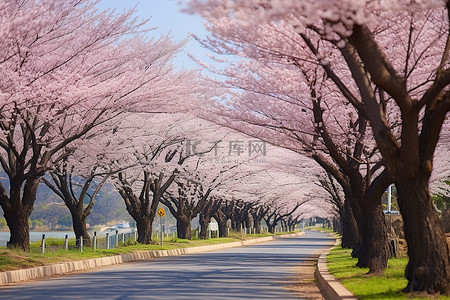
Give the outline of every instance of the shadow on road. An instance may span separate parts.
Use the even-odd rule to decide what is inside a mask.
[[[79,274],[62,277],[56,280],[45,280],[22,285],[17,287],[0,290],[0,298],[9,299],[298,299],[296,295],[284,288],[292,282],[289,272],[294,267],[301,263],[312,259],[313,255],[328,246],[332,239],[322,233],[307,233],[304,237],[283,239],[267,243],[206,253],[153,260],[144,262],[136,262],[84,274]]]

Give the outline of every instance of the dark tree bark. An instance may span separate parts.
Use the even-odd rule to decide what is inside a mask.
[[[323,168],[330,172],[337,180],[343,188],[346,198],[349,202],[358,227],[361,239],[359,243],[353,247],[353,255],[358,258],[357,266],[370,268],[369,272],[377,274],[382,273],[387,265],[388,256],[386,256],[384,251],[374,251],[374,249],[388,249],[387,231],[385,222],[380,223],[376,216],[380,216],[383,212],[381,206],[373,205],[367,200],[368,194],[368,189],[374,189],[373,182],[382,182],[386,188],[389,184],[390,180],[376,180],[380,175],[371,182],[370,186],[366,183],[375,168],[379,168],[380,164],[378,164],[373,168],[369,168],[368,178],[363,178],[359,170],[359,163],[352,161],[349,162],[341,161],[343,167],[340,171],[324,159],[318,155],[314,155],[315,160],[321,164]],[[379,194],[379,198],[373,201],[381,202],[381,194]],[[345,174],[341,171],[345,169]]]
[[[262,215],[260,219],[255,219],[255,216],[254,219],[254,227],[253,225],[256,234],[260,234],[262,231],[261,221],[263,220],[263,216]]]
[[[268,227],[268,231],[271,233],[275,233],[275,229],[278,223],[284,218],[293,214],[304,202],[302,203],[297,203],[293,209],[285,214],[279,213],[280,208],[276,208],[270,207],[268,211],[264,217],[264,219]]]
[[[268,212],[263,218],[268,228],[268,232],[270,233],[274,233],[275,232],[275,228],[277,224],[278,221],[276,221],[277,210],[270,210],[270,207]]]
[[[363,219],[361,229],[362,229],[361,250],[359,257],[358,265],[371,268],[370,269],[369,273],[380,274],[386,269],[389,256],[389,247],[387,231],[382,205],[380,200],[383,193],[389,185],[390,181],[386,171],[383,171],[372,183],[365,194],[365,198],[361,201],[360,201]]]
[[[36,197],[37,187],[45,173],[51,168],[50,164],[56,164],[64,159],[68,154],[64,149],[74,141],[84,136],[97,125],[106,110],[99,110],[97,117],[93,117],[91,123],[85,123],[76,130],[69,132],[56,143],[49,143],[44,137],[50,138],[48,133],[52,125],[38,118],[35,113],[15,107],[12,118],[0,118],[0,129],[4,132],[0,142],[0,147],[3,151],[0,155],[0,163],[9,180],[9,194],[4,186],[0,182],[0,203],[11,234],[7,246],[12,248],[17,247],[29,252],[30,247],[28,218],[31,214]],[[15,142],[20,135],[20,143]],[[62,110],[62,114],[66,113]]]
[[[156,215],[157,208],[163,194],[175,179],[177,172],[172,173],[165,181],[163,172],[158,174],[158,176],[153,175],[148,171],[144,171],[143,184],[139,196],[135,194],[132,188],[132,183],[127,180],[124,173],[119,172],[118,176],[118,180],[115,185],[123,199],[127,210],[136,222],[138,233],[137,241],[142,244],[150,244],[152,240],[152,224]]]
[[[389,256],[389,251],[386,226],[381,226],[384,222],[385,217],[383,212],[381,203],[379,202],[375,204],[376,207],[372,209],[363,210],[362,236],[361,245],[361,252],[358,258],[358,262],[357,266],[363,267],[367,267],[370,269],[369,273],[378,274],[382,274],[386,268]],[[365,213],[369,211],[372,213]]]
[[[243,218],[243,225],[244,231],[245,231],[252,226],[252,222],[251,215],[249,210],[248,210],[244,213]]]
[[[30,251],[29,227],[28,220],[31,214],[36,197],[36,193],[41,177],[25,180],[11,180],[10,193],[9,198],[3,186],[0,183],[0,203],[2,207],[7,224],[10,230],[10,239],[7,244],[7,247],[12,248],[19,248],[25,251]],[[23,188],[23,195],[22,192],[22,183],[25,181]]]
[[[110,176],[106,174],[96,174],[95,169],[86,177],[80,177],[77,182],[72,176],[72,172],[68,171],[65,163],[60,168],[49,173],[53,181],[51,181],[44,177],[43,181],[56,195],[62,199],[71,213],[73,228],[77,241],[77,245],[81,244],[79,239],[83,238],[83,245],[87,247],[91,247],[91,240],[86,227],[86,220],[90,213],[96,196],[107,179]],[[96,185],[95,190],[91,193],[88,192],[93,184],[95,184],[95,177],[102,177],[102,180]],[[89,198],[89,203],[84,203],[86,198]],[[76,190],[78,186],[80,190]]]
[[[388,240],[383,235],[387,232],[385,222],[369,224],[369,222],[378,222],[373,216],[379,216],[380,212],[382,213],[381,207],[374,205],[369,205],[367,199],[367,190],[371,188],[371,183],[377,180],[372,178],[373,174],[383,166],[382,161],[372,165],[369,158],[365,159],[365,165],[362,163],[364,154],[369,157],[371,155],[364,152],[365,146],[358,138],[353,146],[348,148],[346,155],[344,155],[332,138],[323,119],[323,110],[321,107],[321,97],[316,94],[315,87],[310,86],[313,106],[313,111],[317,134],[321,136],[332,160],[324,158],[320,153],[313,154],[313,158],[328,172],[337,180],[343,189],[344,193],[350,204],[361,235],[360,247],[356,247],[360,251],[355,251],[358,255],[358,266],[365,267],[369,267],[371,273],[382,273],[387,265],[387,258],[384,252],[373,251],[373,249],[381,249],[388,248]],[[364,137],[366,134],[368,122],[363,112],[358,112],[358,118],[351,125],[360,137]],[[308,37],[301,35],[313,53],[317,53],[317,50]],[[336,75],[328,66],[325,70],[329,76],[336,78]],[[364,166],[366,170],[365,177],[361,173],[361,167]],[[372,231],[376,233],[373,236],[369,235]],[[366,211],[369,209],[375,209],[378,211]],[[339,80],[335,84],[342,85]],[[382,239],[375,240],[375,236]],[[373,150],[372,155],[377,151]],[[393,183],[391,178],[389,183]],[[348,98],[352,98],[349,94]]]
[[[137,242],[143,244],[150,244],[152,240],[152,224],[154,220],[155,216],[153,214],[153,218],[149,215],[137,215],[135,221],[136,221],[137,233]]]
[[[353,248],[359,243],[361,234],[360,234],[356,220],[353,213],[350,201],[347,197],[341,195],[333,177],[329,172],[327,175],[319,178],[318,182],[321,187],[330,195],[329,201],[333,206],[335,210],[339,217],[339,226],[338,230],[341,235],[341,246],[344,248]],[[350,187],[347,188],[347,193],[349,193]],[[354,202],[354,206],[358,205]]]
[[[228,237],[227,222],[229,218],[228,214],[227,214],[223,211],[227,211],[227,202],[223,203],[220,208],[219,208],[213,216],[216,220],[218,222],[219,232],[219,237]],[[231,211],[232,210],[228,208],[228,210],[230,210]]]
[[[251,209],[250,212],[253,218],[253,225],[255,229],[255,233],[259,234],[260,232],[261,234],[261,222],[266,214],[268,213],[269,209],[269,207],[259,206]]]
[[[177,221],[177,237],[183,239],[192,239],[191,224],[192,219],[199,214],[207,203],[210,194],[212,190],[208,189],[205,193],[199,183],[190,182],[186,185],[180,182],[177,182],[178,188],[178,196],[176,197],[170,196],[161,198],[160,202],[168,207],[170,211]],[[197,197],[201,197],[198,200]]]
[[[234,206],[234,211],[231,219],[232,221],[232,228],[236,231],[240,232],[242,230],[243,218],[243,211],[241,207],[240,208],[238,203],[237,202]]]
[[[375,188],[367,182],[381,182],[388,187],[389,183],[375,179],[371,180],[371,175],[383,165],[379,163],[371,167],[368,161],[366,167],[367,173],[365,178],[360,172],[361,164],[357,159],[348,159],[342,156],[337,148],[331,140],[325,125],[321,125],[319,132],[327,143],[333,158],[341,168],[336,168],[335,164],[330,162],[317,154],[312,157],[337,180],[342,187],[345,195],[351,206],[361,237],[361,241],[355,246],[352,255],[357,255],[358,259],[357,266],[370,268],[369,272],[377,274],[382,273],[387,265],[387,257],[383,251],[379,252],[372,249],[388,249],[387,232],[385,222],[378,223],[378,220],[372,216],[379,216],[382,211],[381,206],[369,205],[370,201],[366,200],[368,189]],[[356,158],[361,157],[363,146],[362,144],[358,144],[351,157]],[[314,110],[316,116],[316,120],[323,122],[322,117],[322,111],[317,103]],[[360,116],[359,121],[361,134],[365,133],[367,121]],[[381,195],[376,201],[381,202]],[[379,236],[379,240],[374,238]]]
[[[379,274],[383,273],[387,266],[389,255],[389,247],[387,231],[384,215],[381,203],[381,196],[391,182],[388,177],[385,171],[374,179],[367,189],[360,187],[365,187],[366,182],[359,173],[353,173],[350,180],[357,182],[351,184],[353,189],[353,197],[357,197],[361,216],[360,224],[357,225],[360,229],[361,239],[357,247],[358,261],[357,266],[370,268],[369,273],[375,274]]]
[[[360,240],[360,235],[357,224],[352,211],[349,201],[345,199],[340,215],[342,231],[341,234],[342,238],[341,243],[342,248],[347,248],[352,249],[357,245]]]
[[[243,221],[240,217],[239,219],[235,214],[234,219],[234,229],[239,232],[241,232],[242,231]]]
[[[334,219],[333,217],[332,224],[333,232],[340,234],[342,237],[342,225],[339,217],[335,217]]]
[[[8,226],[10,230],[10,239],[7,243],[7,248],[19,248],[25,251],[29,251],[29,245],[30,241],[29,234],[29,226],[28,221],[29,215],[25,211],[15,212],[11,212],[13,211],[8,212],[4,211],[4,216],[6,220]]]
[[[190,217],[186,215],[182,215],[177,218],[176,217],[177,223],[177,237],[181,239],[186,239],[191,240],[192,238],[192,230],[191,225],[192,217]]]
[[[269,221],[269,224],[267,220],[266,223],[268,228],[268,232],[273,234],[274,232],[275,234],[275,229],[277,225],[277,223],[270,223]]]
[[[395,181],[398,193],[398,200],[404,223],[405,236],[408,246],[409,261],[405,273],[408,283],[404,291],[425,291],[429,293],[450,294],[450,250],[436,212],[432,204],[429,188],[429,181],[433,167],[433,158],[443,125],[447,114],[450,110],[450,93],[448,89],[450,82],[450,70],[446,63],[449,57],[450,34],[447,30],[447,44],[442,53],[441,62],[434,72],[433,82],[422,95],[420,99],[410,94],[406,82],[405,74],[398,74],[377,42],[369,28],[363,25],[355,25],[347,46],[340,49],[352,73],[354,79],[364,92],[362,99],[367,117],[371,123],[372,131],[383,158],[388,175]],[[385,110],[381,110],[373,92],[370,88],[370,83],[374,83],[380,91],[380,101],[383,105],[385,91],[391,96],[401,113],[401,135],[396,138],[386,119]],[[447,3],[447,13],[449,13],[450,3]]]
[[[443,294],[449,294],[450,276],[450,252],[449,245],[446,241],[442,225],[434,207],[428,188],[428,182],[419,176],[419,178],[412,178],[404,176],[399,178],[400,184],[397,183],[398,200],[404,222],[405,239],[407,240],[409,261],[405,271],[405,275],[408,280],[408,284],[405,290],[406,292],[417,291],[426,291],[430,293],[437,291]]]
[[[77,245],[80,245],[80,240],[82,236],[83,239],[83,246],[87,247],[91,247],[92,246],[90,237],[88,232],[86,228],[86,218],[79,215],[75,213],[71,213],[72,217],[73,227],[74,233],[76,237],[77,241],[76,242]]]
[[[207,201],[199,215],[200,230],[200,234],[199,235],[200,239],[206,239],[208,236],[208,226],[212,218],[220,208],[222,201],[221,199],[209,199],[211,200]]]
[[[198,217],[200,228],[199,238],[202,239],[207,239],[208,237],[208,226],[210,222],[211,218],[211,216],[207,215],[202,214],[204,213],[199,213]]]
[[[292,216],[288,216],[287,221],[287,227],[288,231],[294,231],[295,229],[295,227],[298,223],[298,219],[299,221],[300,216],[298,216],[294,218]]]
[[[234,202],[232,206],[233,210],[232,221],[234,221],[234,226],[236,231],[241,231],[242,227],[247,225],[246,224],[246,220],[248,219],[249,212],[251,208],[255,205],[254,203],[246,202],[245,202],[241,200],[234,200]]]
[[[280,221],[281,225],[281,230],[282,232],[286,232],[287,230],[287,220],[284,218],[283,217]]]

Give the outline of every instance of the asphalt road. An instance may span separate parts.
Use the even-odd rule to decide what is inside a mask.
[[[121,265],[99,269],[90,272],[69,275],[20,284],[12,287],[0,288],[0,299],[141,299],[265,299],[300,299],[296,294],[290,291],[287,287],[292,281],[295,275],[295,267],[315,254],[329,246],[333,240],[325,233],[307,231],[304,236],[292,238],[285,238],[265,243],[254,245],[192,255],[165,258],[142,262],[129,263]]]

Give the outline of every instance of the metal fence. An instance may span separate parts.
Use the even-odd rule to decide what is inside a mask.
[[[81,252],[87,248],[93,249],[94,252],[98,249],[111,249],[116,248],[131,241],[134,242],[136,241],[136,231],[127,232],[123,232],[119,233],[117,229],[116,232],[111,234],[107,233],[103,236],[98,236],[95,231],[90,241],[92,245],[87,245],[87,240],[82,238],[73,240],[74,239],[69,240],[68,235],[66,235],[62,246],[60,241],[55,241],[55,239],[47,240],[44,233],[42,234],[41,245],[41,253],[43,254],[46,252],[56,252],[65,249],[65,251],[77,249]]]

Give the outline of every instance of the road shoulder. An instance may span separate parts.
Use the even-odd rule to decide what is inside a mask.
[[[326,262],[326,257],[333,248],[340,244],[340,239],[336,239],[335,245],[322,253],[319,257],[317,263],[317,267],[315,271],[315,276],[317,280],[320,289],[325,299],[332,300],[344,299],[353,300],[358,299],[346,288],[332,275],[329,273]]]

